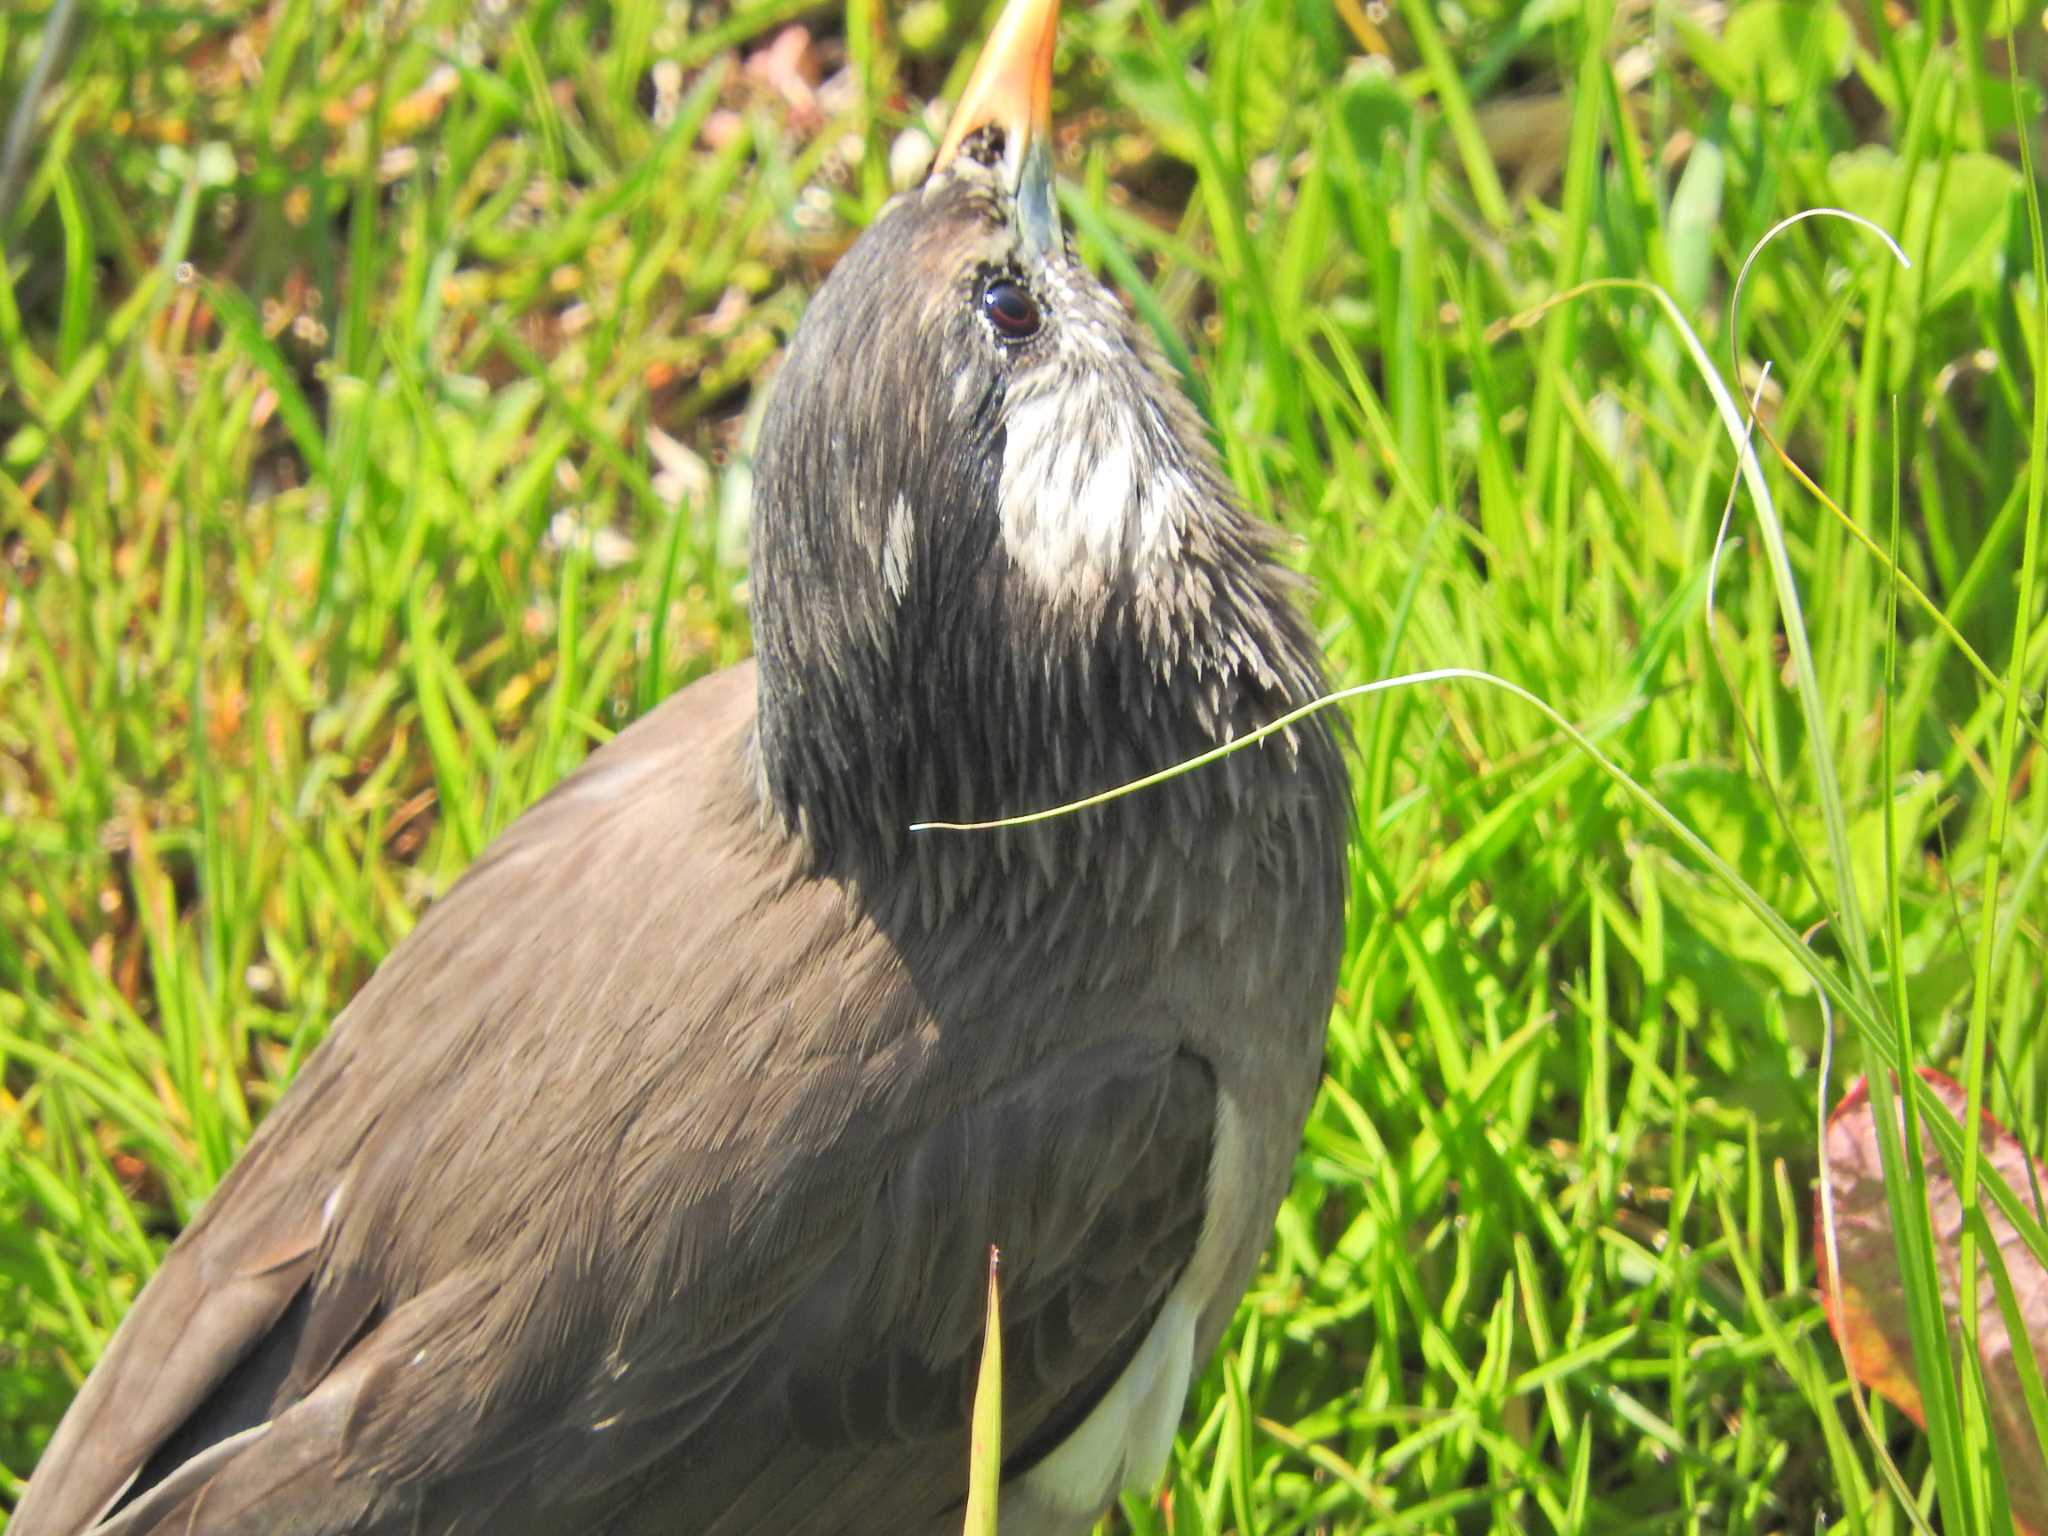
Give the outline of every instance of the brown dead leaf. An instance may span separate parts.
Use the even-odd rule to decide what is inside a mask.
[[[1858,1078],[1830,1118],[1825,1143],[1842,1274],[1830,1273],[1820,1202],[1816,1199],[1816,1245],[1823,1302],[1837,1342],[1856,1378],[1925,1426],[1925,1413],[1909,1336],[1907,1305],[1866,1079]],[[1991,1395],[1992,1424],[2015,1522],[2030,1536],[2048,1536],[2048,1469],[2024,1402],[2015,1350],[1988,1271],[1981,1262],[1977,1293],[1979,1349]],[[2048,1273],[2011,1223],[1981,1194],[1980,1203],[2010,1279],[2034,1359],[2048,1368]],[[1923,1153],[1936,1253],[1952,1348],[1959,1349],[1961,1197],[1937,1149],[1923,1136]],[[2024,1198],[2048,1186],[2048,1171],[2032,1159],[2016,1137],[1985,1113],[1980,1126],[1982,1157]],[[1954,1080],[1923,1066],[1920,1075],[1960,1120],[1967,1111],[1967,1093]]]

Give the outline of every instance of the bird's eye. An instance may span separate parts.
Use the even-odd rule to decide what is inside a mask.
[[[1021,283],[1009,278],[998,278],[988,283],[982,291],[981,308],[1000,339],[1010,343],[1021,343],[1036,335],[1042,324],[1041,312],[1035,299]]]

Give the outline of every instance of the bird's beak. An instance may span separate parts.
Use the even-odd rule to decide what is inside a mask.
[[[1050,100],[1059,0],[1007,0],[959,103],[933,165],[934,176],[950,166],[964,141],[978,129],[992,126],[1002,130],[1005,174],[1013,199],[1019,233],[1033,250],[1048,251],[1059,248],[1061,232],[1052,178]]]

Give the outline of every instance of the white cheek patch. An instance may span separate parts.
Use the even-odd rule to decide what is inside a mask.
[[[952,391],[953,410],[956,417],[965,417],[970,410],[982,385],[974,370],[962,368],[955,380]]]
[[[886,519],[882,549],[882,572],[886,588],[894,599],[900,603],[908,590],[914,533],[911,508],[905,497],[899,492],[892,502]]]
[[[1120,433],[1111,438],[1075,499],[1073,511],[1091,563],[1101,569],[1115,569],[1120,564],[1126,539],[1137,531],[1131,528],[1133,506],[1138,501],[1132,452]]]
[[[998,494],[1003,543],[1016,563],[1052,592],[1092,590],[1139,572],[1174,553],[1187,520],[1192,485],[1184,473],[1166,467],[1168,454],[1150,446],[1126,408],[1089,378],[1069,374],[1062,388],[1043,389],[1013,400],[1005,418],[1005,448]]]

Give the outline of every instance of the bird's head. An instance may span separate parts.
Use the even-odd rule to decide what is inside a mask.
[[[889,839],[918,817],[1003,814],[1100,788],[1202,748],[1314,693],[1319,671],[1263,532],[1240,511],[1176,377],[1117,296],[1076,259],[1063,231],[1052,179],[1049,107],[1058,0],[1008,0],[923,185],[895,199],[843,257],[812,300],[775,387],[758,450],[752,560],[764,772],[778,807],[830,846],[873,832]]]

